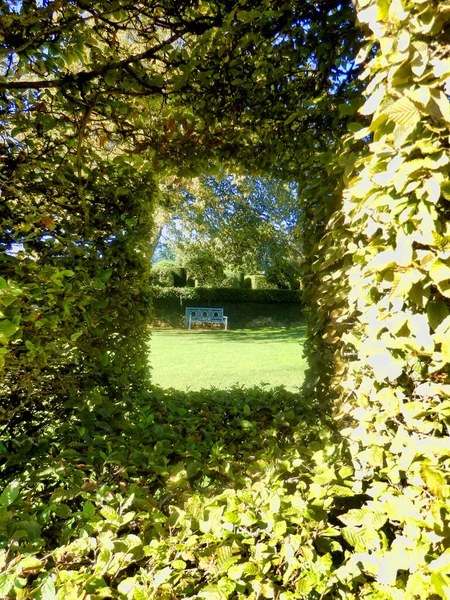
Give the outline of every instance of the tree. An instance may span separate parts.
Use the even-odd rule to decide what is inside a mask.
[[[273,278],[285,279],[286,274],[291,268],[293,277],[300,262],[299,242],[297,228],[301,209],[298,205],[296,186],[270,177],[254,177],[222,173],[218,176],[206,176],[187,181],[185,186],[173,189],[171,221],[165,227],[167,238],[180,249],[190,248],[191,255],[196,243],[221,260],[228,268],[249,273],[265,271],[270,272]]]

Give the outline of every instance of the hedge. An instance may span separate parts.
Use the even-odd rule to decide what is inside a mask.
[[[344,191],[333,196],[319,181],[303,213],[308,220],[313,214],[315,231],[308,230],[309,220],[305,221],[305,242],[302,248],[311,261],[305,288],[312,298],[310,331],[307,352],[311,371],[307,380],[312,398],[325,401],[336,394],[334,418],[347,448],[347,464],[342,470],[334,459],[333,472],[346,473],[344,485],[329,486],[333,471],[316,478],[313,492],[317,511],[327,511],[333,563],[337,568],[328,583],[333,598],[410,599],[450,599],[450,554],[449,550],[450,496],[450,448],[449,425],[450,389],[450,179],[449,140],[450,127],[448,39],[450,12],[445,2],[356,0],[357,17],[369,36],[357,59],[365,64],[365,101],[338,158],[338,164],[328,166],[342,171]],[[317,208],[317,197],[331,199]]]
[[[302,304],[302,293],[298,290],[262,289],[218,288],[194,287],[196,288],[167,288],[152,287],[153,301],[163,300],[170,302],[178,302],[180,305],[188,301],[207,306],[211,303],[225,303],[229,302],[236,303],[293,303]]]
[[[157,326],[168,326],[176,328],[185,327],[185,307],[190,306],[223,307],[226,314],[229,318],[229,329],[235,329],[270,326],[277,327],[284,327],[297,325],[303,322],[302,302],[301,295],[298,291],[284,290],[258,290],[234,288],[153,288],[153,324]]]

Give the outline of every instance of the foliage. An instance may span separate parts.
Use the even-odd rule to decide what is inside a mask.
[[[174,287],[174,281],[173,268],[170,266],[166,266],[154,265],[151,270],[150,279],[149,279],[151,286]]]
[[[354,0],[359,21],[369,34],[357,60],[367,68],[356,84],[351,62],[357,40],[349,2],[164,2],[2,2],[1,40],[2,200],[1,358],[4,362],[2,476],[7,484],[0,497],[2,543],[0,592],[4,597],[231,598],[428,598],[449,596],[449,322],[449,110],[448,4],[434,0]],[[219,157],[289,177],[303,167],[300,183],[302,250],[309,259],[311,376],[302,401],[282,390],[195,393],[187,398],[173,391],[146,393],[146,340],[149,222],[155,186],[153,172],[190,175]],[[357,95],[365,88],[365,100],[335,162],[336,138],[358,105]],[[337,397],[332,425],[340,427],[341,437],[327,424],[329,398]]]
[[[194,280],[196,285],[205,286],[216,286],[224,280],[225,276],[225,265],[224,260],[217,249],[202,241],[195,243],[193,242],[185,244],[182,249],[178,249],[177,256],[177,262],[186,270],[187,278]]]
[[[222,263],[232,269],[248,272],[262,272],[270,269],[274,282],[279,277],[283,278],[283,271],[298,271],[300,256],[297,228],[300,209],[297,195],[297,186],[271,177],[252,177],[222,172],[214,176],[205,176],[185,181],[175,181],[165,194],[171,194],[170,205],[172,210],[167,210],[168,221],[165,226],[163,238],[166,245],[170,241],[171,247],[176,248],[177,260],[191,262],[195,253],[199,262],[206,262],[202,255],[219,257]]]
[[[0,242],[2,253],[1,307],[2,415],[5,437],[31,433],[55,413],[94,407],[113,399],[127,403],[147,385],[145,355],[150,300],[147,289],[152,207],[156,196],[154,172],[179,176],[196,174],[217,158],[249,162],[257,152],[260,167],[277,158],[277,169],[292,173],[292,159],[286,147],[296,148],[300,137],[305,148],[330,145],[341,124],[335,113],[326,116],[311,106],[329,107],[352,94],[353,69],[344,74],[354,51],[356,35],[349,4],[328,0],[325,7],[309,1],[298,6],[283,2],[248,2],[245,7],[220,0],[195,4],[126,0],[109,4],[97,0],[75,3],[70,0],[1,2],[0,58],[2,70],[0,84],[2,223]],[[334,49],[334,62],[317,65],[319,56],[318,39]],[[286,117],[286,106],[297,111]],[[256,118],[248,119],[250,105]]]
[[[276,170],[296,173],[300,160],[318,148],[328,148],[344,123],[335,109],[336,99],[352,97],[356,69],[351,63],[358,44],[358,34],[353,22],[351,3],[331,0],[318,4],[311,0],[296,4],[282,1],[252,0],[244,4],[213,0],[199,4],[125,0],[111,6],[97,0],[90,0],[80,5],[69,0],[41,4],[32,2],[16,3],[2,2],[2,59],[6,76],[0,83],[0,89],[33,108],[33,120],[41,123],[43,131],[49,131],[55,118],[62,124],[72,122],[63,108],[70,105],[78,125],[88,131],[95,130],[103,146],[128,144],[138,153],[149,151],[159,165],[189,176],[199,173],[215,152],[237,164],[245,162],[253,169],[276,164]],[[21,149],[8,148],[16,158]]]
[[[0,383],[2,420],[0,438],[5,441],[19,434],[34,435],[45,422],[61,411],[79,410],[86,404],[100,407],[103,399],[129,400],[147,386],[148,368],[143,355],[148,342],[148,332],[145,327],[149,318],[148,261],[145,248],[151,217],[149,196],[154,186],[142,160],[120,156],[109,160],[97,156],[97,165],[83,184],[82,198],[78,192],[78,182],[71,185],[67,178],[71,159],[65,166],[65,175],[51,172],[52,182],[47,181],[46,162],[34,163],[33,172],[25,171],[19,189],[7,188],[2,209],[4,227],[0,243],[7,252],[1,257],[0,300],[0,336],[3,376]],[[27,181],[28,176],[45,180],[45,188],[37,190],[35,181]],[[73,212],[66,210],[70,201]],[[89,223],[84,219],[89,212]]]
[[[326,524],[321,490],[329,490],[334,499],[327,507],[342,512],[341,501],[351,491],[346,481],[352,470],[339,467],[341,447],[333,441],[331,428],[318,424],[315,406],[301,406],[298,396],[279,388],[269,391],[236,388],[227,392],[212,390],[186,394],[155,389],[144,401],[129,407],[118,419],[112,404],[110,413],[85,415],[84,423],[53,423],[47,427],[47,438],[28,454],[19,443],[4,457],[3,474],[9,483],[0,497],[2,519],[0,592],[3,597],[54,599],[97,598],[253,598],[262,597],[301,598],[310,593],[325,594],[329,588],[328,579],[345,543],[336,526]],[[314,476],[305,466],[316,466]]]
[[[153,297],[155,302],[162,301],[166,301],[177,302],[184,305],[187,302],[193,302],[201,306],[207,306],[211,303],[245,302],[260,303],[301,303],[302,296],[300,291],[291,290],[267,289],[216,288],[208,288],[202,287],[188,288],[153,288]]]
[[[357,60],[367,63],[364,75],[367,86],[359,121],[351,125],[352,136],[344,143],[340,163],[329,168],[343,171],[345,188],[342,205],[321,208],[321,221],[326,224],[326,233],[310,252],[312,266],[310,281],[315,281],[315,308],[320,307],[310,353],[322,356],[322,362],[309,384],[316,398],[327,390],[338,394],[335,416],[348,443],[354,475],[353,491],[361,497],[361,506],[340,518],[345,525],[342,533],[351,549],[337,574],[342,598],[448,598],[450,588],[448,574],[449,473],[448,400],[450,387],[449,322],[449,155],[448,137],[450,128],[448,39],[449,11],[444,2],[384,1],[356,2],[359,21],[369,34]],[[365,59],[375,46],[376,56]]]
[[[278,286],[274,283],[269,282],[264,275],[252,275],[248,276],[251,282],[251,288],[255,290],[270,289],[278,289]]]

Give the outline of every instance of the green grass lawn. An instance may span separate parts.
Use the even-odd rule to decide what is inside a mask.
[[[183,391],[214,387],[224,389],[237,384],[248,387],[264,383],[272,387],[282,385],[292,391],[296,391],[302,383],[306,363],[302,356],[302,348],[306,331],[304,326],[285,328],[273,328],[232,330],[228,331],[203,329],[183,330],[153,329],[152,334],[150,360],[152,367],[152,378],[154,383],[164,388],[172,387]]]

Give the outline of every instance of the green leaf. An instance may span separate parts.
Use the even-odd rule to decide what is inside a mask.
[[[431,329],[435,331],[439,326],[450,314],[448,309],[445,303],[440,300],[430,301],[427,305],[427,309],[428,321]]]
[[[17,480],[13,480],[15,481],[10,482],[4,490],[0,496],[0,504],[4,506],[9,506],[14,503],[14,501],[18,498],[20,491],[20,484]]]
[[[134,577],[128,577],[120,582],[117,589],[122,594],[131,600],[134,596],[134,590],[136,582],[136,578]]]
[[[418,124],[421,118],[420,112],[412,101],[406,97],[402,97],[391,105],[388,112],[389,118],[398,125],[404,127],[413,127]]]
[[[104,506],[100,511],[100,513],[106,520],[111,521],[116,524],[120,519],[120,518],[117,512],[113,508],[108,506]]]
[[[342,535],[347,542],[354,547],[357,552],[363,551],[361,552],[378,549],[380,546],[380,539],[376,530],[370,527],[362,527],[348,526],[342,529]]]
[[[450,267],[439,259],[438,259],[433,262],[429,271],[429,274],[434,283],[438,284],[442,282],[450,279]]]
[[[421,476],[429,490],[437,497],[442,498],[444,494],[443,494],[447,482],[445,477],[441,471],[435,467],[427,463],[422,463],[421,468]]]
[[[287,525],[286,521],[282,520],[284,521],[278,521],[274,524],[273,531],[274,529],[274,534],[278,537],[284,536],[287,530]]]
[[[4,598],[8,598],[14,586],[14,581],[17,576],[13,573],[4,573],[0,575],[0,597]]]
[[[379,86],[377,90],[369,96],[363,106],[358,111],[363,115],[370,115],[374,113],[379,107],[385,95],[385,89],[383,86]]]
[[[91,518],[95,516],[96,512],[96,511],[95,507],[93,503],[89,501],[86,501],[83,506],[83,515],[87,517],[87,518]]]
[[[20,329],[19,324],[7,319],[4,319],[0,320],[0,337],[7,338],[12,336]]]
[[[439,572],[450,573],[450,550],[447,549],[443,554],[429,564],[428,567],[431,572]]]
[[[450,597],[450,578],[442,573],[433,573],[431,576],[431,583],[433,587],[435,592],[440,595],[443,600],[448,600]]]
[[[189,479],[194,477],[199,474],[202,469],[203,465],[199,462],[197,461],[193,461],[187,465],[186,470],[187,476]]]
[[[56,588],[53,580],[49,575],[45,581],[40,587],[38,592],[36,596],[37,600],[56,600]]]
[[[168,566],[163,569],[156,572],[152,582],[153,589],[155,590],[168,580],[170,578],[172,571],[172,567]]]
[[[206,585],[197,595],[197,597],[202,598],[206,600],[227,600],[227,595],[216,585]]]

